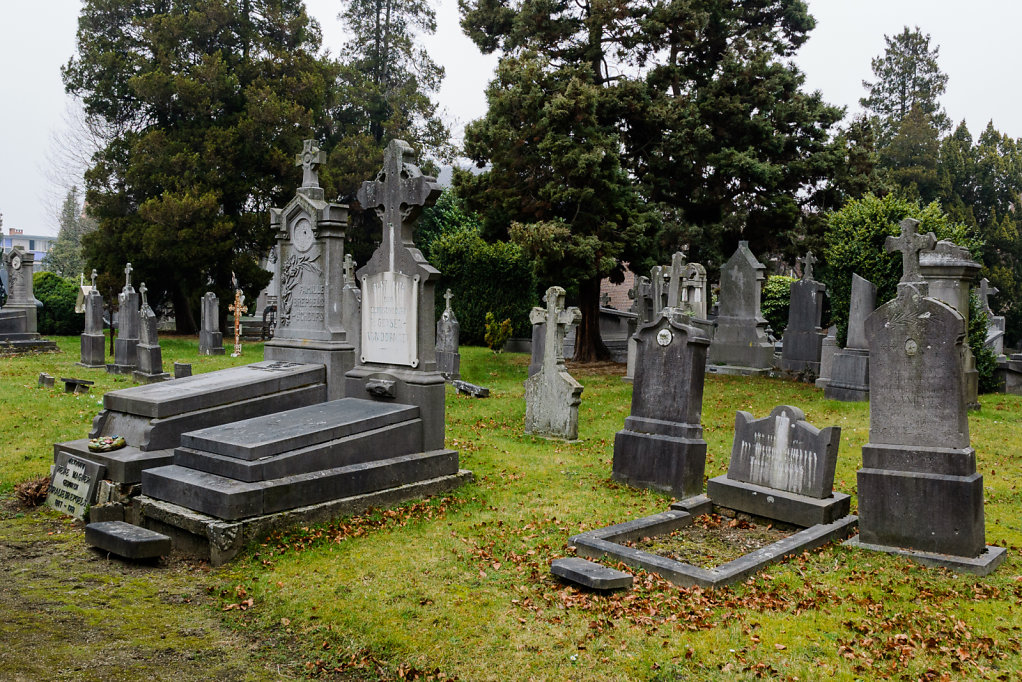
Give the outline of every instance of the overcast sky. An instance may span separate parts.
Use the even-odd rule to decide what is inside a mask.
[[[864,92],[860,81],[872,79],[870,60],[884,51],[883,36],[900,32],[905,25],[920,27],[940,49],[940,66],[950,77],[942,102],[953,121],[966,120],[974,136],[992,119],[999,131],[1022,138],[1022,100],[1017,75],[1022,57],[1017,31],[1022,24],[1022,2],[1015,0],[853,0],[809,0],[810,9],[818,24],[797,60],[806,75],[808,89],[821,91],[829,103],[846,106],[854,113]],[[63,198],[63,191],[52,183],[53,136],[61,131],[67,106],[59,71],[72,55],[80,0],[47,0],[37,3],[0,0],[0,210],[5,234],[10,227],[23,229],[26,234],[57,234],[53,211]],[[497,60],[481,55],[458,27],[457,0],[438,0],[438,33],[427,41],[437,62],[445,67],[448,75],[438,98],[455,130],[486,112],[483,91]],[[344,35],[337,17],[339,0],[305,0],[311,13],[323,27],[324,47],[335,53]]]

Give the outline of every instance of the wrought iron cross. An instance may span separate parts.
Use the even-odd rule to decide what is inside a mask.
[[[810,249],[803,258],[797,258],[797,261],[803,264],[804,268],[802,276],[802,280],[808,280],[813,278],[813,265],[817,262],[817,260]]]
[[[308,139],[303,141],[303,149],[301,153],[297,155],[295,165],[303,167],[303,180],[302,187],[311,188],[319,188],[318,171],[318,167],[322,164],[326,162],[326,153],[321,150],[317,145],[315,140]]]
[[[903,255],[903,275],[900,281],[902,283],[924,281],[919,271],[919,251],[926,249],[932,249],[936,243],[936,238],[932,232],[922,235],[917,234],[916,228],[920,221],[911,218],[907,218],[900,222],[901,233],[898,237],[888,236],[885,241],[885,247],[888,252],[901,251]]]
[[[234,351],[231,357],[239,357],[241,354],[241,342],[240,338],[241,332],[241,318],[242,314],[248,311],[247,306],[243,305],[243,293],[241,289],[236,289],[235,297],[235,301],[228,306],[229,311],[234,313],[234,324],[235,338]]]

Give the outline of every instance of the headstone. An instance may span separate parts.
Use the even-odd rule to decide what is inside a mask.
[[[841,431],[839,427],[817,428],[805,420],[803,411],[795,407],[783,405],[774,408],[768,417],[756,420],[750,412],[737,411],[735,431],[729,467],[726,474],[710,480],[707,485],[707,495],[717,505],[805,527],[833,522],[849,514],[850,496],[832,492]]]
[[[346,253],[343,260],[343,273],[344,285],[342,291],[342,318],[347,329],[349,340],[353,347],[353,354],[355,358],[359,357],[359,352],[361,340],[361,293],[355,273],[356,264],[350,253]]]
[[[219,301],[215,293],[207,292],[201,299],[201,327],[199,339],[199,355],[222,355],[226,353],[223,344],[223,335],[219,328]]]
[[[241,335],[242,325],[242,315],[249,310],[244,304],[244,295],[241,289],[236,289],[234,302],[228,306],[228,310],[233,314],[234,328],[234,349],[230,357],[240,357],[242,353]]]
[[[97,271],[92,270],[92,285],[84,296],[83,311],[85,315],[84,331],[81,335],[81,348],[79,365],[90,368],[105,368],[105,340],[103,321],[104,302],[100,293],[95,286]]]
[[[982,476],[976,472],[976,455],[970,444],[963,371],[965,320],[954,307],[927,295],[929,287],[920,274],[918,251],[935,246],[933,234],[916,235],[917,220],[902,220],[900,237],[887,237],[886,249],[903,251],[903,273],[896,298],[880,307],[866,321],[865,329],[870,351],[870,433],[857,479],[860,536],[856,544],[885,551],[908,552],[912,558],[938,558],[947,565],[979,574],[991,571],[1004,558],[1004,550],[985,546]]]
[[[140,324],[140,337],[137,349],[137,363],[138,369],[133,372],[133,378],[143,383],[151,383],[169,380],[170,375],[163,371],[162,360],[162,350],[159,344],[156,315],[148,303],[146,295],[147,289],[144,282],[139,286],[139,293],[141,297]]]
[[[746,374],[765,373],[773,366],[774,346],[767,334],[768,322],[761,316],[760,303],[762,283],[765,279],[765,266],[757,260],[748,247],[748,241],[740,241],[738,249],[721,269],[721,278],[718,315],[712,343],[709,349],[709,360],[715,371],[726,371]]]
[[[436,347],[437,367],[447,381],[460,378],[460,357],[459,348],[460,326],[450,303],[453,296],[449,288],[445,295],[445,309],[436,325]]]
[[[127,263],[125,270],[125,285],[118,297],[118,332],[114,349],[114,363],[106,365],[107,373],[130,374],[137,368],[137,348],[139,341],[140,324],[139,309],[139,297],[131,283],[131,276],[132,268],[131,263]]]
[[[628,294],[634,301],[630,311],[636,314],[635,325],[630,334],[627,343],[626,372],[623,380],[632,381],[634,377],[634,371],[637,349],[637,342],[633,337],[639,327],[653,320],[653,292],[650,278],[643,276],[638,276]],[[530,377],[533,372],[530,364]]]
[[[104,467],[94,462],[74,456],[65,452],[57,453],[46,502],[47,506],[82,520],[88,508],[93,502],[96,487],[104,472]]]
[[[490,392],[488,388],[476,385],[459,379],[456,379],[451,382],[453,387],[456,389],[459,394],[463,394],[470,395],[477,398],[486,398],[490,396]]]
[[[875,285],[856,274],[852,274],[852,281],[846,343],[846,347],[835,351],[831,371],[831,377],[824,390],[825,398],[849,402],[869,400],[869,385],[870,355],[867,345],[864,328],[865,320],[875,310],[876,292]]]
[[[991,349],[995,354],[999,363],[1004,363],[1008,359],[1004,353],[1004,337],[1006,329],[1006,320],[1004,316],[995,315],[989,301],[989,296],[999,294],[999,289],[991,286],[988,278],[983,278],[980,282],[978,296],[981,309],[988,319],[988,331],[985,346]]]
[[[2,255],[2,270],[7,279],[7,299],[0,311],[0,348],[4,352],[41,352],[57,350],[56,343],[41,337],[37,331],[37,310],[42,304],[34,296],[33,287],[34,253],[17,246]]]
[[[178,361],[173,362],[174,374],[174,378],[177,379],[192,376],[192,364]]]
[[[638,347],[630,416],[626,418],[623,429],[615,434],[612,477],[633,486],[656,489],[683,499],[702,494],[707,444],[702,436],[701,415],[707,348],[711,341],[701,329],[688,324],[689,317],[682,315],[675,309],[669,308],[660,312],[654,320],[642,326],[635,335]]]
[[[781,362],[782,369],[794,372],[810,372],[814,378],[820,375],[821,353],[825,331],[820,327],[826,287],[813,279],[813,264],[817,261],[810,250],[803,260],[805,265],[801,279],[791,285],[788,323],[783,336],[783,346]]]
[[[708,311],[707,305],[709,299],[707,274],[704,266],[698,263],[688,263],[683,271],[682,294],[680,306],[683,311],[689,312],[694,319],[701,320],[707,319]]]
[[[971,285],[982,266],[972,258],[968,249],[947,240],[939,240],[933,248],[921,251],[919,255],[919,267],[921,276],[928,284],[929,295],[954,307],[964,317],[968,329]],[[966,401],[969,409],[976,410],[980,408],[978,397],[979,376],[975,358],[967,342],[964,347],[964,362]]]
[[[324,364],[327,368],[329,400],[345,396],[344,375],[356,364],[355,345],[349,323],[343,316],[346,308],[343,304],[344,278],[339,274],[343,272],[348,206],[326,202],[324,191],[319,185],[318,168],[326,159],[326,154],[318,148],[313,140],[305,140],[302,152],[296,156],[296,165],[303,167],[303,182],[292,200],[282,209],[271,209],[271,226],[277,237],[277,280],[279,289],[274,337],[264,345],[264,358],[268,360]]]
[[[686,258],[683,252],[679,251],[672,254],[672,261],[667,276],[667,307],[675,309],[680,308],[683,297],[683,286],[684,274],[686,266]]]
[[[828,330],[827,335],[823,340],[821,346],[821,351],[820,372],[815,382],[815,386],[824,390],[829,383],[831,378],[834,356],[837,349],[837,329],[836,325],[832,325]]]
[[[46,387],[50,388],[54,387],[55,383],[55,377],[45,372],[40,372],[38,379],[38,387]]]
[[[578,407],[583,388],[568,372],[564,363],[563,339],[569,327],[578,323],[582,316],[577,307],[565,308],[565,290],[555,286],[548,289],[545,295],[546,308],[533,308],[530,314],[532,325],[545,324],[544,355],[541,370],[526,380],[525,385],[526,413],[525,418],[525,434],[574,440],[578,437]]]

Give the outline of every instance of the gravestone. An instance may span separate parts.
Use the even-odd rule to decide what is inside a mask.
[[[156,315],[148,303],[146,295],[147,290],[143,281],[138,289],[141,297],[140,324],[140,337],[137,349],[137,363],[138,369],[133,372],[133,378],[137,381],[144,383],[154,383],[170,379],[170,374],[163,371],[162,360],[162,350],[159,344]]]
[[[690,318],[669,307],[659,313],[654,320],[642,326],[635,335],[638,346],[630,416],[626,418],[624,428],[615,435],[612,475],[614,479],[635,486],[659,490],[683,499],[702,494],[707,444],[702,438],[701,413],[707,348],[711,339],[701,330],[687,323]]]
[[[88,293],[84,295],[83,311],[85,316],[84,332],[80,336],[80,360],[77,364],[90,368],[105,368],[105,338],[103,324],[104,303],[101,294],[94,284],[98,273],[93,269],[92,274],[92,285]]]
[[[242,336],[242,318],[244,313],[248,311],[248,307],[244,303],[245,297],[241,289],[235,289],[235,295],[234,302],[228,306],[228,311],[232,313],[234,328],[234,348],[230,357],[240,357],[242,353],[241,334]]]
[[[460,378],[460,361],[459,346],[460,326],[450,304],[453,295],[449,288],[445,295],[445,309],[436,325],[436,348],[437,366],[444,378],[449,381]]]
[[[672,261],[667,272],[667,302],[666,307],[674,309],[680,308],[683,297],[683,286],[684,274],[686,267],[686,259],[685,254],[681,251],[677,251],[672,256]]]
[[[348,323],[344,318],[343,294],[344,278],[337,275],[343,271],[346,227],[348,223],[348,206],[324,201],[324,191],[319,185],[318,168],[326,159],[326,154],[318,148],[313,140],[305,140],[302,152],[296,158],[296,165],[303,167],[303,182],[290,202],[282,209],[271,209],[271,226],[277,237],[277,279],[279,288],[275,336],[263,346],[266,360],[324,364],[327,369],[329,400],[345,396],[344,375],[356,362],[355,349]]]
[[[219,328],[219,301],[215,293],[207,292],[201,299],[201,327],[199,339],[199,355],[225,355],[223,344],[223,335]]]
[[[192,364],[179,361],[175,361],[173,364],[174,372],[174,378],[177,379],[192,376]]]
[[[85,514],[94,500],[96,488],[104,472],[104,467],[94,462],[65,453],[60,453],[55,459],[50,485],[46,500],[46,505],[56,510],[83,520]]]
[[[896,298],[880,307],[866,320],[865,331],[870,351],[870,431],[868,444],[863,447],[863,464],[857,475],[860,534],[854,544],[873,549],[905,554],[911,558],[980,574],[991,572],[1004,558],[1004,549],[985,546],[982,476],[976,472],[976,455],[970,444],[963,365],[966,330],[964,317],[952,306],[928,296],[928,286],[920,274],[919,251],[935,246],[933,234],[916,235],[917,220],[907,219],[901,222],[901,236],[887,238],[886,249],[903,251],[903,273]]]
[[[683,311],[688,311],[695,320],[707,320],[708,310],[707,304],[709,299],[707,274],[704,266],[698,263],[688,263],[683,271],[682,294],[680,306]]]
[[[795,406],[776,406],[767,417],[756,420],[750,412],[737,411],[734,438],[729,466],[726,474],[710,480],[707,485],[707,494],[714,504],[772,519],[805,527],[833,522],[849,514],[850,496],[832,492],[841,431],[839,427],[817,428],[805,420],[804,412]]]
[[[999,294],[999,289],[991,286],[988,278],[983,278],[980,282],[978,296],[981,310],[988,318],[988,331],[985,346],[991,349],[995,354],[999,363],[1004,363],[1007,359],[1004,353],[1004,337],[1006,329],[1006,321],[1004,316],[995,315],[989,300],[989,296]]]
[[[748,247],[748,241],[740,241],[738,249],[722,267],[719,300],[719,310],[712,342],[709,349],[709,361],[713,366],[710,371],[745,374],[765,374],[773,367],[774,346],[767,334],[767,321],[762,317],[760,308],[762,283],[765,279],[765,266],[757,260]]]
[[[626,371],[623,381],[632,381],[634,376],[634,370],[637,348],[637,343],[633,336],[636,330],[653,319],[653,293],[651,279],[645,276],[637,276],[632,288],[628,291],[628,295],[633,301],[630,311],[636,314],[635,327],[629,335],[627,344]],[[530,377],[532,368],[530,364]]]
[[[846,347],[835,351],[831,371],[831,377],[824,390],[825,398],[850,402],[869,400],[869,386],[870,354],[867,344],[864,326],[866,318],[875,310],[876,288],[874,284],[853,273],[846,343]]]
[[[921,276],[928,284],[929,295],[954,307],[963,317],[968,329],[971,285],[982,266],[972,258],[968,249],[947,240],[939,240],[933,248],[922,251],[919,255],[919,267]],[[969,410],[979,410],[978,390],[979,376],[975,358],[967,342],[964,347],[965,356],[964,361],[966,400]]]
[[[356,358],[360,356],[361,328],[361,291],[358,286],[355,270],[356,264],[350,253],[346,253],[343,261],[342,316],[348,333],[348,337],[353,347],[353,353]]]
[[[567,371],[564,360],[563,340],[568,328],[581,320],[581,312],[577,307],[565,308],[565,292],[563,288],[554,286],[549,288],[545,294],[546,308],[533,308],[530,314],[530,321],[535,325],[543,324],[545,333],[543,362],[539,371],[525,381],[526,414],[525,419],[525,433],[540,436],[576,440],[578,435],[578,407],[583,388]]]
[[[788,323],[783,336],[783,345],[781,363],[782,370],[796,372],[811,372],[814,377],[819,376],[821,371],[821,359],[822,344],[825,334],[821,326],[822,313],[826,286],[813,279],[813,264],[817,261],[810,250],[802,261],[805,265],[801,279],[791,285]]]
[[[815,386],[824,390],[829,383],[831,378],[834,356],[837,349],[837,329],[836,325],[832,325],[828,330],[827,334],[821,344],[821,353],[820,370],[819,375],[815,382]]]
[[[137,348],[139,341],[140,324],[139,309],[139,297],[131,282],[131,276],[132,268],[131,263],[127,263],[125,269],[125,285],[118,297],[118,332],[114,349],[114,363],[105,365],[108,373],[123,374],[131,374],[137,367]]]
[[[3,270],[7,278],[7,299],[0,311],[0,352],[35,352],[56,351],[57,347],[55,342],[42,338],[37,331],[37,310],[42,304],[35,298],[33,289],[34,253],[17,246],[2,255]]]

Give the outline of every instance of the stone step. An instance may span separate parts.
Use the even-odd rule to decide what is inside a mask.
[[[225,520],[236,520],[373,492],[424,480],[456,474],[458,470],[458,453],[451,450],[436,450],[284,477],[266,481],[246,482],[174,465],[149,469],[142,473],[142,490],[144,495]]]
[[[555,575],[569,581],[592,589],[601,590],[627,589],[632,586],[633,578],[631,574],[601,565],[583,558],[573,557],[556,559],[551,563],[551,572]]]
[[[128,559],[149,559],[169,554],[172,548],[171,538],[163,534],[121,521],[107,521],[88,524],[85,529],[85,540],[87,544]]]

